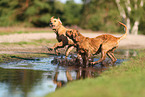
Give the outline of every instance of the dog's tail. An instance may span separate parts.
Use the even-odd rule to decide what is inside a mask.
[[[125,34],[120,37],[119,36],[119,40],[121,40],[125,38],[126,38],[127,34],[127,29],[126,25],[120,22],[118,23],[122,25],[125,27]]]

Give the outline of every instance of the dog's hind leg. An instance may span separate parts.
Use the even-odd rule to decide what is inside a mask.
[[[114,55],[114,53],[113,53],[116,48],[115,46],[114,48],[107,52],[108,57],[111,59],[113,64],[117,61],[117,59]]]
[[[69,45],[66,50],[65,54],[65,58],[67,58],[70,52],[74,47],[75,46]]]
[[[113,64],[117,61],[117,60],[113,53],[111,52],[107,52],[107,56],[111,59]]]
[[[114,59],[113,62],[114,64],[117,60],[118,59],[114,56],[113,52],[110,53]]]
[[[101,57],[98,61],[92,62],[90,63],[93,65],[103,61],[104,59],[105,61],[106,55],[107,50],[106,52],[106,50],[102,50],[101,53]]]
[[[111,56],[110,52],[107,52],[107,56],[113,61],[114,61],[114,59],[112,55]]]
[[[83,66],[83,62],[82,55],[78,53],[77,54],[76,62],[78,64],[76,65]]]

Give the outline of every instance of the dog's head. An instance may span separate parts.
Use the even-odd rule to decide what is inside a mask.
[[[59,18],[57,19],[53,17],[55,16],[51,17],[49,25],[50,25],[50,28],[51,26],[54,31],[56,29],[60,26],[58,25],[62,25],[62,23],[60,19]]]
[[[80,32],[79,34],[78,30],[76,30],[72,29],[74,30],[70,29],[72,30],[67,30],[66,32],[66,36],[67,36],[75,42],[75,43],[79,41],[80,39],[80,35],[79,37]]]

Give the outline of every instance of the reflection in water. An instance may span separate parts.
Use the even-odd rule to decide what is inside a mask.
[[[126,58],[124,59],[132,57],[137,56],[137,51],[136,50],[132,50],[128,49],[124,50],[120,49],[121,50],[117,50],[116,49],[115,54],[120,55],[122,55],[120,56]]]
[[[32,97],[34,96],[32,95],[37,95],[35,96],[33,97],[35,97],[38,95],[41,96],[43,95],[41,94],[47,92],[45,93],[51,92],[55,90],[53,89],[50,91],[49,86],[54,86],[55,89],[55,86],[53,82],[46,79],[45,80],[45,76],[43,76],[44,72],[42,71],[28,70],[24,69],[26,70],[22,70],[16,69],[18,70],[6,69],[0,69],[0,97]],[[47,85],[47,87],[45,87],[43,86]],[[49,82],[49,84],[47,83]],[[40,91],[40,95],[39,93]],[[48,90],[45,90],[46,89]]]
[[[76,80],[88,78],[93,78],[98,76],[101,71],[101,68],[91,67],[84,68],[75,66],[69,66],[65,71],[57,72],[55,74],[53,81],[56,85],[57,83],[57,88],[59,88],[63,86],[68,82],[70,82],[74,80]],[[61,77],[62,75],[66,77],[63,79],[62,80],[62,76],[60,79],[60,75]]]
[[[63,64],[62,63],[55,65],[51,64],[51,61],[54,59],[52,58],[44,58],[37,61],[23,61],[16,63],[4,64],[0,65],[1,69],[0,67],[0,97],[40,97],[45,95],[51,92],[55,91],[55,89],[61,87],[67,83],[68,82],[79,79],[83,79],[87,77],[97,77],[100,72],[101,68],[99,67],[93,67],[83,68],[76,66],[59,66]]]
[[[40,57],[40,60],[26,60],[18,62],[11,62],[8,64],[1,64],[0,67],[0,97],[41,97],[47,94],[56,90],[56,88],[59,88],[74,80],[83,79],[88,77],[91,78],[96,77],[103,71],[107,69],[110,65],[110,60],[106,60],[101,63],[103,64],[96,65],[92,67],[83,68],[76,65],[74,64],[76,64],[73,59],[74,57],[72,56],[73,58],[68,58],[68,60],[64,60],[64,58],[59,56],[56,57],[43,58],[41,59]],[[117,64],[118,64],[125,60],[123,59],[118,59],[116,63]],[[134,53],[129,51],[129,54],[127,54],[128,56],[133,55],[131,56],[137,55]],[[115,52],[122,55],[126,53],[122,52]],[[94,61],[99,59],[95,58],[94,57]]]

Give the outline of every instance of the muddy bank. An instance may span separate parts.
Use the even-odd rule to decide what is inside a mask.
[[[23,48],[19,47],[21,48],[17,47],[19,48],[1,48],[0,51],[0,63],[6,63],[15,61],[28,60],[35,60],[39,58],[46,58],[52,56],[58,56],[53,52],[55,51],[48,51],[46,47],[37,47],[33,48],[35,47],[29,48]],[[58,50],[61,52],[60,55],[64,55],[65,49],[66,48]],[[76,53],[74,49],[70,54],[74,54]]]
[[[4,49],[0,49],[0,63],[5,63],[13,61],[28,60],[34,60],[38,58],[46,58],[51,56],[56,57],[54,56],[58,57],[57,56],[54,52],[55,51],[48,51],[46,47],[40,47],[36,48],[18,48]],[[132,56],[135,56],[139,53],[134,49],[119,49],[115,50],[115,56],[119,58],[120,59],[128,58]],[[64,49],[59,49],[60,55],[60,56],[64,56],[65,54],[65,49],[67,48],[62,48]],[[76,55],[76,51],[74,48],[70,53],[69,55],[71,56],[72,55]],[[97,58],[100,58],[100,54],[94,56]]]

